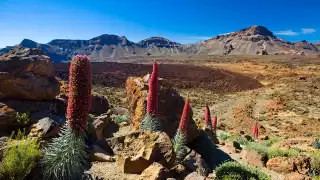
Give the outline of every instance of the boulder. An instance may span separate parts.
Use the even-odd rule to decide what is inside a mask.
[[[248,163],[248,165],[259,167],[264,167],[264,157],[259,154],[255,151],[254,150],[244,149],[241,153],[241,155],[242,159]]]
[[[60,85],[55,76],[53,64],[49,57],[44,54],[40,49],[32,49],[20,47],[16,47],[7,54],[0,57],[0,86],[1,98],[27,99],[30,100],[51,100],[55,98],[55,96],[59,94],[60,89]]]
[[[0,131],[2,130],[1,127],[5,128],[9,125],[13,124],[16,119],[16,111],[7,105],[8,104],[2,103],[0,101]]]
[[[95,118],[93,122],[93,126],[95,131],[97,140],[102,140],[104,137],[103,130],[104,132],[105,127],[109,124],[110,120],[110,119],[109,115],[105,114],[101,114],[103,115],[96,117],[98,118]]]
[[[127,116],[129,119],[131,116],[131,114],[129,110],[125,108],[121,107],[114,107],[116,108],[112,108],[108,110],[107,115],[108,113],[111,117],[112,115]]]
[[[45,118],[49,118],[56,122],[57,123],[61,125],[63,125],[66,121],[66,117],[61,115],[60,116],[50,113],[47,111],[37,111],[39,112],[32,113],[31,116],[32,121],[37,122],[42,119]]]
[[[159,96],[158,117],[161,122],[162,131],[166,132],[172,139],[178,127],[180,119],[184,104],[184,98],[173,88],[171,83],[163,79],[159,78]],[[140,123],[145,116],[147,93],[148,95],[148,82],[150,75],[147,75],[143,77],[131,77],[127,79],[126,84],[126,97],[128,108],[133,115],[132,122],[134,128],[139,130]],[[192,118],[192,113],[190,113],[190,119],[188,127],[188,140],[189,142],[195,138],[198,134],[197,126],[196,125]]]
[[[31,115],[31,120],[35,123],[39,120],[43,118],[48,117],[52,119],[62,125],[65,121],[65,115],[66,109],[61,108],[60,106],[62,102],[57,99],[55,99],[51,101],[42,101],[20,100],[2,100],[0,103],[0,130],[10,130],[7,128],[11,126],[15,123],[16,119],[16,116],[17,112],[22,113],[27,113]]]
[[[92,154],[92,160],[102,162],[114,162],[115,160],[115,159],[111,153],[109,153],[99,146],[95,144],[91,147],[93,147]]]
[[[210,170],[208,166],[204,160],[202,159],[201,155],[197,153],[194,151],[193,151],[185,158],[184,162],[185,166],[188,170],[192,172],[196,172],[201,175],[203,176],[207,176],[209,174]]]
[[[178,178],[179,179],[183,179],[190,173],[192,172],[188,170],[190,169],[187,169],[184,165],[180,164],[177,164],[169,170],[173,173],[174,177]]]
[[[60,129],[59,124],[52,119],[48,117],[45,118],[41,119],[37,122],[38,123],[32,125],[31,128],[30,132],[28,136],[31,137],[36,137],[43,138],[54,137],[58,135],[60,131]]]
[[[192,172],[194,173],[191,173],[184,178],[184,180],[205,180],[205,177],[200,175],[196,172]]]
[[[317,139],[316,137],[297,137],[293,138],[285,139],[279,142],[274,143],[272,146],[272,147],[281,148],[287,148],[285,149],[295,148],[300,149],[302,151],[313,151],[314,149],[313,145],[314,143]]]
[[[92,95],[91,108],[91,113],[95,114],[99,114],[106,113],[108,111],[109,107],[109,103],[106,97],[98,95]]]
[[[291,173],[286,175],[284,180],[312,180],[312,178],[306,175],[305,175],[295,172],[296,173]]]
[[[156,162],[153,162],[148,168],[144,170],[140,176],[140,179],[143,180],[164,180],[170,177],[170,171],[166,168],[164,167],[160,164]]]
[[[124,138],[124,143],[123,147],[124,147],[118,156],[117,161],[117,165],[124,173],[135,174],[140,174],[154,162],[157,162],[167,168],[171,168],[175,160],[175,156],[172,145],[171,140],[167,134],[163,132],[157,132],[143,131],[138,133],[129,135]]]
[[[107,112],[109,108],[109,103],[106,97],[98,95],[92,95],[91,106],[90,114],[91,113],[96,115],[100,115]],[[56,105],[58,105],[59,109],[64,108],[65,110],[67,109],[68,95],[68,90],[63,91],[65,92],[60,93],[60,95],[56,97],[56,101],[57,101],[60,103]],[[66,83],[65,81],[64,84]]]
[[[115,155],[118,155],[122,152],[125,147],[125,139],[129,139],[132,137],[130,136],[135,137],[139,136],[140,132],[134,132],[129,134],[125,136],[123,136],[115,137],[106,139],[108,145],[112,150]]]
[[[283,174],[287,174],[293,172],[298,172],[301,174],[307,174],[309,171],[311,167],[310,162],[310,157],[305,156],[302,156],[298,157],[281,157],[273,158],[267,161],[266,167],[270,170]]]
[[[268,55],[268,54],[267,50],[263,49],[259,49],[256,53],[258,55]]]

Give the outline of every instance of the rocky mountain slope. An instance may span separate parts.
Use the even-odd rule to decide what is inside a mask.
[[[152,37],[141,41],[137,43],[128,40],[125,36],[121,36],[106,34],[101,35],[88,40],[79,40],[57,39],[53,40],[46,44],[41,44],[28,39],[25,39],[18,45],[29,48],[39,48],[45,52],[55,62],[67,61],[71,60],[71,57],[78,54],[82,54],[89,55],[93,61],[110,61],[125,57],[158,56],[168,56],[191,55],[207,54],[218,55],[255,55],[259,54],[264,55],[271,55],[284,54],[299,55],[319,53],[319,43],[316,45],[304,40],[299,42],[293,43],[280,39],[265,27],[261,26],[252,26],[229,34],[219,35],[202,43],[190,44],[181,44],[174,42],[162,37]],[[0,55],[8,52],[15,46],[7,46],[6,48],[0,49]]]
[[[264,54],[262,55],[273,54],[275,55],[280,54],[300,54],[318,52],[318,48],[311,43],[304,40],[299,42],[294,43],[283,40],[277,37],[270,31],[266,28],[262,26],[250,26],[252,27],[245,28],[230,34],[220,35],[208,40],[203,43],[204,46],[209,49],[209,54],[219,54],[242,55],[249,55]]]

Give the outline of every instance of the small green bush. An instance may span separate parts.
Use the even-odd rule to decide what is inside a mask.
[[[129,118],[125,115],[112,115],[111,117],[115,123],[119,124],[123,122],[129,122]]]
[[[270,146],[270,142],[264,143],[253,142],[249,142],[246,146],[245,148],[250,149],[255,151],[262,156],[266,157],[269,159],[277,157],[284,157],[299,156],[300,154],[300,152],[298,150],[294,149],[282,149],[274,147],[268,147]]]
[[[318,139],[314,142],[313,147],[316,149],[320,149],[320,139]]]
[[[313,175],[318,174],[320,174],[320,151],[318,150],[316,151],[314,151],[311,155],[311,165],[312,173]]]
[[[21,113],[17,112],[16,115],[16,124],[23,125],[29,125],[31,122],[32,121],[30,117],[29,113]]]
[[[249,141],[244,137],[243,137],[240,135],[236,134],[220,133],[219,138],[220,140],[225,141],[227,140],[232,141],[236,141],[240,144],[242,145],[246,145]]]
[[[248,165],[237,163],[239,162],[226,162],[216,168],[216,179],[219,180],[266,180],[270,180],[271,178],[270,176],[266,174],[260,169],[248,166]]]
[[[268,153],[268,147],[262,144],[255,142],[249,142],[246,146],[245,148],[248,149],[256,151],[256,152],[262,156],[263,156],[267,157]]]
[[[23,133],[19,130],[14,140],[12,134],[6,145],[3,155],[2,163],[0,165],[0,179],[21,180],[25,178],[31,171],[36,166],[36,162],[40,159],[40,153],[38,140],[25,137]]]
[[[284,157],[299,156],[300,154],[300,152],[294,149],[287,149],[273,148],[269,148],[267,153],[268,159],[279,157]]]
[[[270,138],[272,139],[262,141],[261,144],[266,146],[269,147],[275,143],[279,142],[280,141],[284,139],[280,137],[276,137],[274,138]]]
[[[313,175],[312,180],[320,180],[320,175],[316,175],[318,176],[314,176]]]

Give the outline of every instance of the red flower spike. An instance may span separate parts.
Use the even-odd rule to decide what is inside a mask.
[[[187,127],[189,116],[190,108],[190,104],[189,97],[187,96],[184,106],[184,108],[182,113],[180,122],[179,127],[179,131],[183,133],[186,133],[187,131]]]
[[[215,131],[216,130],[217,122],[217,116],[213,116],[215,117],[212,119],[212,127]]]
[[[91,108],[91,92],[92,78],[91,65],[90,61],[87,56],[75,56],[72,60],[70,65],[69,74],[69,90],[68,97],[67,114],[66,116],[69,122],[69,126],[74,130],[81,133],[81,132],[85,131],[86,127],[86,122],[89,112]]]
[[[258,134],[259,128],[258,123],[255,123],[253,130],[253,136],[256,138],[258,138],[259,132]]]
[[[206,106],[205,117],[205,121],[207,126],[210,126],[210,122],[211,124],[210,119],[211,119],[210,114],[210,110],[207,104]]]
[[[154,63],[153,66],[153,71],[151,76],[149,79],[149,88],[147,100],[147,113],[151,115],[153,115],[157,114],[158,106],[158,65],[155,61]]]

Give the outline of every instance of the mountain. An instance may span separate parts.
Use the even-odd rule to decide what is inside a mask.
[[[70,61],[74,55],[89,55],[92,61],[111,61],[126,57],[153,56],[205,55],[207,54],[211,55],[254,55],[259,54],[263,55],[272,54],[301,54],[299,55],[307,54],[320,53],[320,43],[314,44],[304,40],[299,42],[294,43],[283,40],[277,37],[264,26],[252,26],[232,33],[217,36],[207,40],[206,41],[193,44],[181,44],[162,37],[151,37],[136,43],[129,40],[124,36],[120,36],[109,34],[104,34],[88,40],[55,39],[46,44],[41,44],[26,38],[18,45],[29,48],[38,48],[44,51],[55,62]],[[16,46],[7,46],[6,48],[0,49],[0,55],[6,53]]]
[[[245,28],[235,32],[223,35],[219,35],[213,38],[208,40],[203,43],[204,46],[209,49],[209,54],[219,54],[242,55],[270,54],[298,54],[303,51],[309,53],[318,52],[318,50],[312,43],[305,41],[294,43],[289,42],[281,39],[277,37],[270,31],[266,27],[260,26],[250,26],[252,27]]]

